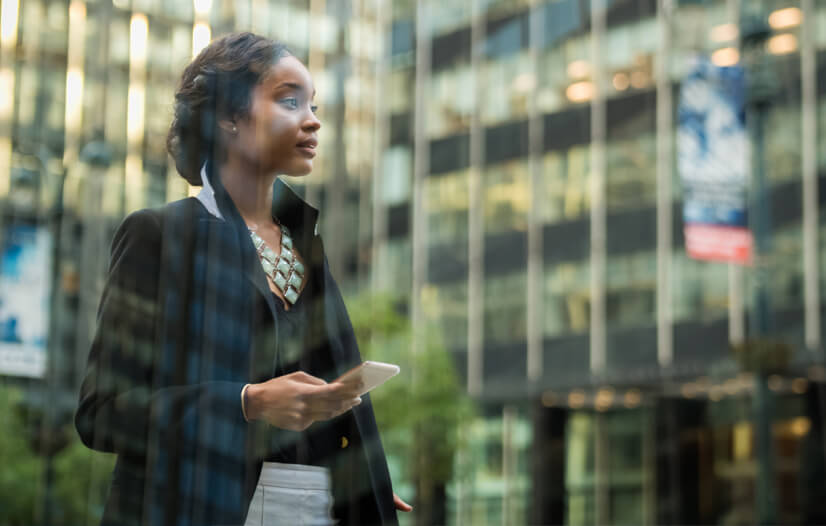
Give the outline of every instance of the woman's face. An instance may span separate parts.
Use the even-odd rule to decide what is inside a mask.
[[[251,95],[251,101],[248,115],[235,121],[237,131],[228,146],[246,162],[264,172],[289,175],[305,175],[311,172],[313,159],[316,155],[317,133],[321,125],[315,114],[313,99],[315,92],[309,72],[299,60],[290,55],[280,59],[254,88]]]

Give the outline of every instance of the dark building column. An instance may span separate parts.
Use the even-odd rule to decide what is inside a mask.
[[[712,480],[701,480],[703,458],[699,434],[690,432],[704,426],[706,406],[704,401],[664,397],[656,400],[655,415],[656,515],[656,524],[704,524],[711,520],[700,510],[700,484],[711,484]]]
[[[809,431],[801,441],[799,482],[800,488],[800,523],[806,525],[826,524],[826,508],[823,504],[826,500],[826,443],[824,435],[824,414],[826,414],[826,384],[819,382],[812,382],[810,387],[805,396],[806,407],[805,412],[811,423]]]
[[[533,416],[534,431],[532,451],[532,496],[529,524],[562,525],[565,519],[565,430],[568,410],[561,408],[548,408],[537,402]]]

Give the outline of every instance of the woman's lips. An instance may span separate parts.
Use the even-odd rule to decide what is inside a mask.
[[[316,153],[314,148],[307,146],[297,146],[297,148],[301,153],[309,158],[311,158],[315,157]]]

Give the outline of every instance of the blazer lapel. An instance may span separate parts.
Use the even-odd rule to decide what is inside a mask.
[[[273,184],[273,195],[272,212],[273,218],[289,228],[295,241],[299,242],[303,254],[308,254],[310,241],[317,235],[317,223],[319,214],[318,210],[311,206],[298,196],[292,188],[278,177]]]
[[[219,177],[214,173],[212,162],[207,162],[201,172],[203,188],[198,197],[209,213],[227,226],[227,235],[237,235],[241,251],[243,273],[259,293],[264,296],[273,318],[277,320],[276,301],[270,288],[244,221],[222,184]],[[319,212],[304,201],[285,183],[277,177],[273,186],[273,201],[271,209],[273,218],[288,228],[310,268],[318,268],[320,262],[316,261],[314,241],[317,237],[316,229]]]
[[[197,197],[212,216],[226,225],[226,235],[235,235],[241,251],[241,265],[244,276],[264,298],[268,306],[273,319],[277,319],[275,300],[274,299],[245,223],[243,219],[222,184],[219,177],[213,175],[212,163],[208,162],[203,167],[201,173],[203,188]]]
[[[266,277],[258,258],[251,240],[248,236],[246,240],[241,240],[242,251],[252,253],[244,256],[244,275],[254,286],[266,301],[274,319],[277,317],[275,301],[273,294],[267,282]]]

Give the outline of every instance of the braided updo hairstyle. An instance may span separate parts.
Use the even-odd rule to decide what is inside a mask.
[[[168,151],[175,161],[177,172],[192,185],[201,186],[200,170],[206,160],[224,155],[219,139],[218,124],[219,119],[235,119],[248,115],[252,91],[279,59],[291,54],[284,44],[249,32],[230,34],[215,40],[202,50],[184,70],[175,96],[174,115],[168,134],[166,143]]]

